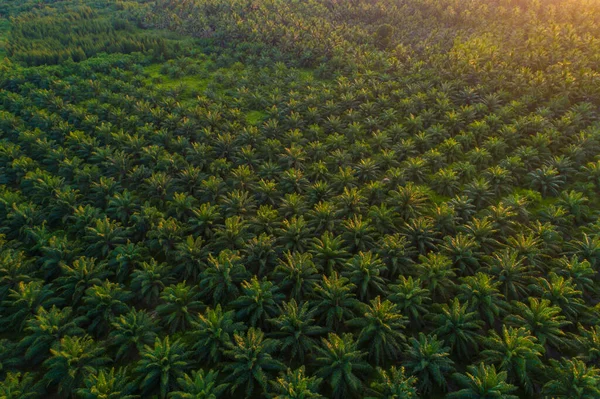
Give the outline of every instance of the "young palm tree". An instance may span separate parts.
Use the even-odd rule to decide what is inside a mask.
[[[35,399],[41,397],[42,394],[40,384],[35,383],[36,375],[31,373],[8,372],[0,385],[0,397],[7,399]]]
[[[419,278],[423,281],[424,287],[430,291],[433,299],[445,299],[455,286],[453,279],[456,275],[451,259],[445,255],[440,253],[431,252],[426,256],[420,255],[419,258],[420,263],[416,264]]]
[[[348,278],[350,282],[357,287],[358,296],[361,301],[367,300],[377,294],[381,294],[385,293],[385,280],[381,275],[385,270],[385,266],[376,254],[370,252],[360,252],[351,259],[346,265],[342,273],[342,275]]]
[[[234,333],[244,331],[246,327],[244,323],[234,321],[234,310],[230,311],[224,312],[220,304],[213,309],[207,308],[204,313],[199,315],[197,321],[192,322],[192,328],[190,334],[194,343],[192,349],[196,358],[201,361],[207,361],[216,364],[221,361],[223,352],[226,348],[232,338]]]
[[[157,320],[151,316],[144,310],[132,309],[115,319],[111,324],[112,329],[109,334],[109,342],[111,346],[117,349],[116,354],[116,359],[119,360],[139,354],[146,345],[152,345],[155,341],[159,328]]]
[[[44,366],[47,371],[44,377],[47,385],[57,386],[59,395],[68,398],[73,398],[77,388],[81,386],[85,376],[94,372],[94,368],[102,366],[110,361],[109,358],[102,356],[103,350],[89,336],[77,337],[73,337],[65,336],[54,349],[49,350],[52,356],[44,362]]]
[[[573,322],[577,320],[586,310],[582,296],[582,292],[576,289],[571,279],[560,276],[553,272],[549,272],[548,278],[541,277],[537,279],[537,284],[533,286],[532,291],[540,295],[543,299],[548,299],[552,305],[558,306],[569,321]]]
[[[342,266],[349,254],[345,248],[344,242],[340,236],[336,236],[327,231],[319,238],[313,238],[313,242],[311,252],[313,255],[316,262],[327,275],[331,275],[332,272],[337,269],[336,266]]]
[[[360,377],[364,378],[366,373],[370,372],[371,368],[364,360],[366,353],[357,349],[357,344],[354,340],[352,334],[344,334],[340,336],[330,332],[327,339],[323,338],[321,347],[317,347],[317,354],[316,361],[319,366],[317,370],[317,375],[322,378],[328,381],[333,399],[352,397],[360,395],[363,389],[363,383]]]
[[[305,355],[310,353],[314,347],[316,338],[327,330],[316,325],[314,319],[315,309],[309,309],[309,302],[305,302],[300,305],[293,299],[288,302],[283,304],[278,317],[269,320],[276,328],[272,335],[280,341],[280,351],[289,351],[292,360],[296,357],[304,364]]]
[[[516,399],[519,397],[509,393],[516,391],[516,387],[506,382],[507,372],[502,372],[498,373],[493,365],[489,367],[481,363],[476,366],[469,366],[466,374],[455,373],[453,377],[461,387],[465,387],[460,390],[449,394],[446,398],[453,399]]]
[[[138,396],[133,394],[135,387],[129,380],[126,369],[121,368],[116,371],[114,367],[109,370],[101,369],[93,372],[86,376],[84,383],[86,387],[77,389],[77,396],[86,399],[134,399]]]
[[[490,275],[495,276],[500,283],[501,292],[507,300],[519,300],[529,295],[528,285],[533,281],[534,275],[532,267],[524,263],[524,258],[520,256],[517,252],[511,249],[507,249],[501,252],[493,254],[489,261],[489,265],[487,269]]]
[[[198,299],[198,295],[196,286],[186,286],[185,281],[176,285],[171,285],[165,288],[161,294],[161,299],[163,303],[156,307],[156,311],[163,320],[170,333],[179,331],[183,331],[190,327],[195,316],[204,306]]]
[[[506,320],[516,326],[528,328],[532,335],[536,337],[541,345],[545,346],[547,344],[559,349],[566,345],[566,335],[563,330],[565,326],[571,324],[561,314],[561,309],[556,306],[552,306],[549,300],[529,297],[529,306],[521,302],[514,302],[515,314],[507,316]]]
[[[266,319],[274,317],[277,313],[277,306],[285,296],[278,292],[278,287],[266,279],[258,280],[257,276],[253,276],[251,280],[242,282],[242,294],[235,300],[230,303],[237,310],[236,315],[239,320],[246,320],[253,327],[263,327]]]
[[[50,349],[56,345],[64,336],[71,336],[71,337],[83,335],[85,331],[77,325],[82,321],[73,317],[72,310],[70,307],[59,309],[54,306],[50,309],[46,310],[40,306],[34,318],[27,320],[25,330],[28,334],[19,342],[19,346],[24,350],[24,359],[33,364],[38,364],[47,358],[50,353]]]
[[[273,399],[323,399],[324,397],[318,393],[318,388],[322,381],[321,378],[306,376],[305,367],[302,366],[295,370],[288,369],[286,373],[281,375],[274,381],[270,381],[271,385],[271,394]]]
[[[216,258],[211,254],[209,256],[207,268],[201,274],[200,283],[201,295],[203,298],[212,299],[213,304],[218,304],[222,302],[236,298],[239,292],[238,284],[245,280],[248,274],[245,268],[241,262],[241,259],[237,252],[233,252],[229,250],[222,250]]]
[[[227,388],[227,384],[220,384],[218,378],[218,372],[211,370],[205,373],[202,369],[197,371],[193,371],[189,374],[186,374],[177,380],[180,390],[171,392],[169,395],[169,399],[192,399],[196,398],[207,399],[218,399]]]
[[[524,327],[516,328],[503,326],[501,335],[492,330],[489,337],[484,340],[483,345],[485,349],[481,353],[482,360],[487,364],[494,364],[498,366],[499,370],[507,372],[509,382],[520,385],[527,392],[531,394],[533,391],[533,381],[532,377],[536,371],[540,369],[542,356],[545,352],[544,347],[538,343],[537,337],[531,335],[529,331]]]
[[[177,340],[171,344],[168,336],[162,340],[157,337],[153,346],[146,345],[140,354],[141,358],[138,362],[136,370],[140,377],[139,386],[143,394],[147,396],[158,393],[161,399],[166,398],[169,392],[173,391],[178,387],[177,380],[183,376],[185,371],[190,366],[187,362],[188,353],[186,353],[184,345]]]
[[[428,336],[420,332],[418,338],[411,338],[404,354],[402,364],[410,374],[414,375],[419,379],[418,388],[425,394],[429,394],[435,389],[441,389],[445,390],[447,386],[446,378],[448,373],[454,371],[454,363],[449,357],[449,347],[445,347],[443,341],[437,339],[436,335]]]
[[[347,278],[339,276],[335,271],[330,277],[324,275],[322,281],[315,289],[315,298],[314,302],[316,309],[316,315],[322,323],[324,321],[328,329],[332,329],[336,331],[348,320],[354,317],[360,305],[360,301],[357,300],[352,292],[355,287]]]
[[[378,375],[376,380],[372,382],[370,387],[372,392],[369,393],[375,396],[370,396],[364,399],[376,399],[380,398],[391,399],[418,399],[418,395],[416,387],[417,382],[417,378],[413,376],[406,376],[404,367],[397,368],[393,365],[388,372],[378,367],[377,371]]]
[[[429,290],[423,288],[421,280],[410,277],[406,278],[401,275],[396,284],[390,286],[390,300],[397,305],[400,310],[401,314],[408,316],[413,327],[420,327],[423,323],[423,317],[429,313],[427,303],[431,301]]]
[[[500,283],[485,273],[480,272],[473,276],[464,277],[459,288],[459,299],[464,302],[468,303],[468,310],[479,312],[481,318],[491,326],[494,324],[494,320],[502,314],[507,305],[498,289]]]
[[[228,344],[228,348],[224,353],[231,361],[224,366],[224,371],[227,375],[226,381],[231,384],[231,392],[233,396],[236,392],[250,398],[255,391],[255,385],[259,385],[264,393],[268,388],[269,377],[268,373],[276,371],[283,370],[283,365],[278,361],[273,358],[271,354],[278,348],[278,341],[271,339],[264,339],[264,334],[260,329],[250,328],[245,335],[234,333],[234,342]],[[238,390],[243,387],[243,391]]]
[[[553,377],[549,382],[545,384],[542,390],[543,394],[552,397],[556,397],[574,399],[592,399],[600,397],[600,369],[592,366],[587,366],[583,361],[575,359],[566,359],[564,358],[559,361],[552,359],[550,361]]]
[[[129,310],[127,304],[132,296],[130,292],[123,289],[123,287],[119,284],[106,281],[101,285],[93,286],[87,289],[86,293],[83,299],[83,305],[80,309],[86,320],[88,331],[99,336],[106,334],[110,328],[110,324],[116,318]]]
[[[283,259],[281,259],[273,272],[274,279],[277,280],[282,291],[290,293],[291,297],[297,300],[301,300],[309,294],[313,292],[315,286],[319,279],[318,271],[314,264],[310,253],[286,252]]]
[[[148,306],[155,306],[159,299],[161,291],[173,280],[169,275],[170,271],[167,263],[159,263],[152,257],[149,262],[142,262],[136,270],[131,275],[131,288],[136,293],[136,297]]]
[[[461,305],[459,298],[454,298],[450,305],[446,304],[441,305],[438,312],[432,316],[432,322],[436,329],[432,332],[449,344],[452,352],[458,355],[458,359],[468,359],[473,350],[478,348],[478,343],[479,333],[483,325],[477,312],[467,311],[468,303]]]
[[[369,348],[369,360],[374,362],[378,366],[383,364],[387,361],[395,359],[400,351],[401,347],[401,343],[405,341],[405,337],[403,333],[406,322],[405,318],[402,316],[397,306],[388,300],[382,301],[379,296],[370,301],[370,305],[365,308],[363,316],[352,319],[347,322],[348,326],[355,327],[360,329],[357,339],[358,345]]]
[[[105,263],[96,262],[96,258],[90,258],[82,257],[73,261],[72,266],[61,264],[61,269],[62,275],[55,281],[60,290],[60,296],[65,302],[74,307],[78,305],[86,290],[93,285],[100,285],[109,274]]]

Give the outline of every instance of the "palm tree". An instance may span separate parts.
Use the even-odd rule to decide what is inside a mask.
[[[313,238],[313,242],[311,252],[318,263],[328,276],[336,269],[336,266],[342,266],[349,255],[345,248],[343,239],[339,236],[335,236],[331,232],[327,231],[319,238]]]
[[[273,275],[274,279],[277,280],[282,291],[290,293],[291,297],[297,300],[302,300],[307,294],[312,293],[319,279],[318,271],[314,264],[310,253],[286,252],[283,259],[279,260],[279,264],[275,268]]]
[[[218,378],[218,372],[210,370],[206,373],[203,369],[196,371],[192,371],[191,374],[186,374],[177,380],[180,390],[171,392],[169,395],[169,399],[218,399],[227,388],[227,384],[220,384]]]
[[[376,399],[380,398],[385,399],[418,399],[418,395],[416,387],[417,382],[417,378],[413,376],[407,376],[404,367],[397,368],[393,365],[388,372],[378,367],[377,371],[378,375],[376,380],[371,383],[372,396],[367,397],[364,399]]]
[[[27,320],[25,330],[28,334],[19,342],[19,346],[24,350],[24,359],[33,364],[38,364],[47,358],[50,353],[50,349],[56,345],[64,336],[76,336],[83,335],[85,331],[77,325],[81,320],[73,317],[72,308],[68,307],[61,309],[54,306],[48,311],[41,307],[38,310],[36,315],[31,319]]]
[[[44,378],[47,384],[58,387],[58,393],[64,397],[70,398],[74,398],[75,390],[82,385],[85,376],[94,372],[94,368],[102,366],[110,361],[109,358],[102,356],[103,350],[89,336],[77,337],[64,336],[54,350],[50,348],[51,357],[44,362],[44,367],[47,371]]]
[[[315,287],[315,297],[316,315],[321,323],[324,321],[328,329],[332,329],[336,331],[348,320],[355,317],[355,311],[359,308],[360,304],[352,292],[355,287],[347,278],[339,276],[336,272],[333,272],[330,277],[324,275],[321,283]]]
[[[534,336],[524,327],[516,328],[503,326],[501,335],[492,330],[490,336],[483,341],[483,345],[485,349],[481,352],[481,358],[487,364],[494,364],[498,366],[500,370],[507,372],[508,380],[512,383],[520,385],[525,391],[531,394],[533,391],[533,381],[532,377],[536,371],[540,369],[542,365],[541,359],[545,351],[543,346],[539,344],[537,338]]]
[[[516,391],[516,387],[506,382],[507,372],[502,372],[498,373],[493,365],[489,367],[481,363],[476,366],[469,366],[466,374],[455,373],[453,376],[457,383],[464,388],[458,391],[450,393],[446,398],[453,399],[516,399],[519,397],[509,393]]]
[[[231,384],[231,394],[241,393],[246,397],[250,397],[255,391],[255,385],[257,384],[262,388],[263,394],[268,388],[268,383],[269,377],[267,373],[284,369],[282,364],[273,358],[271,354],[278,348],[278,341],[264,337],[264,333],[260,329],[250,328],[246,334],[235,333],[233,337],[235,342],[228,344],[228,348],[224,353],[231,361],[224,366],[224,371],[228,376],[225,380]],[[242,387],[244,388],[242,392],[237,391]]]
[[[515,250],[507,249],[501,252],[493,254],[489,259],[489,264],[487,268],[488,273],[493,276],[500,282],[501,292],[507,300],[519,300],[529,295],[528,286],[535,276],[531,266],[525,264],[523,259]]]
[[[324,397],[317,392],[322,380],[321,378],[306,376],[305,366],[302,366],[295,370],[288,369],[286,373],[281,375],[274,381],[270,381],[272,388],[272,392],[271,394],[273,399],[323,399]]]
[[[549,272],[548,278],[541,277],[537,279],[537,284],[533,286],[532,291],[540,294],[541,298],[549,300],[551,304],[559,307],[564,315],[572,322],[576,321],[586,310],[582,296],[582,292],[576,289],[571,279],[560,276],[553,272]]]
[[[169,392],[173,391],[178,387],[177,379],[183,377],[185,370],[190,366],[187,362],[188,353],[185,350],[185,346],[177,340],[171,344],[168,335],[163,339],[156,338],[153,346],[146,345],[141,352],[141,357],[135,370],[140,376],[139,386],[143,394],[147,396],[158,392],[161,399],[166,398]]]
[[[419,216],[406,222],[404,227],[403,232],[412,246],[422,255],[424,255],[431,250],[435,250],[437,247],[438,239],[436,238],[437,234],[433,224],[433,220],[431,218]]]
[[[387,267],[387,274],[388,278],[396,277],[400,273],[406,273],[410,270],[413,263],[412,257],[413,253],[406,237],[398,233],[391,235],[386,235],[380,240],[378,252]]]
[[[148,306],[155,306],[159,299],[160,294],[164,287],[172,281],[172,279],[169,275],[170,271],[167,263],[159,263],[152,257],[149,262],[142,262],[139,266],[139,268],[133,271],[131,275],[131,288],[136,294],[137,298]]]
[[[115,319],[111,324],[112,329],[109,334],[109,341],[110,345],[117,349],[116,355],[116,359],[120,360],[124,358],[129,358],[140,353],[146,345],[154,344],[159,327],[156,319],[144,310],[132,309]]]
[[[410,338],[409,343],[404,354],[402,364],[410,374],[415,375],[418,379],[418,388],[425,394],[429,394],[435,388],[440,388],[444,390],[447,388],[446,375],[454,370],[453,362],[449,357],[449,347],[445,347],[443,341],[437,339],[437,336],[427,336],[420,332],[418,338]]]
[[[564,358],[559,361],[552,359],[550,361],[553,377],[549,382],[544,385],[542,391],[544,395],[548,395],[552,397],[557,397],[571,399],[592,399],[600,397],[600,369],[593,366],[587,366],[583,361],[576,359],[568,359]]]
[[[401,313],[408,316],[413,327],[420,327],[423,323],[423,318],[429,311],[426,303],[431,301],[429,290],[423,288],[421,280],[408,277],[401,276],[396,284],[390,286],[390,300],[397,305]]]
[[[301,303],[300,306],[293,298],[288,302],[283,304],[278,317],[268,320],[277,328],[273,333],[273,337],[277,338],[280,343],[280,351],[289,351],[292,360],[297,356],[302,363],[304,363],[305,355],[311,352],[315,344],[316,338],[327,330],[316,325],[314,319],[315,309],[311,309],[308,302]]]
[[[431,252],[425,256],[421,255],[419,257],[420,262],[416,265],[419,278],[423,281],[424,287],[430,291],[433,299],[439,298],[444,299],[451,293],[455,286],[453,279],[456,275],[452,263],[452,259],[441,253]]]
[[[238,284],[245,280],[248,274],[245,268],[241,262],[241,259],[237,252],[233,252],[229,250],[222,250],[216,258],[211,254],[209,255],[207,268],[201,274],[200,282],[201,296],[205,298],[211,298],[215,305],[228,300],[236,298],[239,292]]]
[[[479,245],[472,236],[460,233],[455,236],[446,236],[444,239],[444,243],[441,248],[446,252],[453,262],[453,266],[459,270],[462,275],[467,274],[471,274],[479,268],[479,258],[481,254],[478,250],[479,249]]]
[[[76,390],[78,397],[86,399],[135,399],[138,395],[131,395],[135,388],[128,380],[127,371],[121,368],[116,371],[114,367],[109,370],[102,369],[97,371],[94,370],[91,374],[87,375],[84,382],[86,388],[80,388]]]
[[[8,372],[0,385],[0,397],[7,399],[34,399],[39,398],[42,394],[39,384],[35,383],[36,375],[30,373]]]
[[[468,276],[461,279],[462,283],[459,287],[459,299],[464,302],[468,303],[468,309],[471,311],[477,311],[482,319],[486,321],[491,327],[494,323],[494,320],[502,314],[507,305],[498,289],[501,284],[490,276],[481,272],[479,272],[473,276]]]
[[[197,321],[192,322],[192,328],[190,334],[194,343],[192,347],[195,356],[201,361],[208,361],[216,364],[221,361],[223,352],[227,347],[234,333],[244,331],[246,327],[244,323],[234,321],[234,311],[223,312],[221,305],[219,303],[214,309],[208,308],[204,313],[199,315]]]
[[[72,306],[77,306],[87,289],[94,285],[100,285],[109,274],[105,263],[97,262],[95,258],[90,258],[82,257],[73,261],[72,266],[61,264],[62,275],[56,281],[57,286],[60,287],[60,292],[63,299]]]
[[[320,377],[328,381],[333,398],[343,398],[356,396],[362,393],[363,383],[360,377],[365,377],[365,373],[369,373],[372,368],[363,360],[367,353],[357,349],[357,344],[354,340],[352,334],[344,334],[341,336],[330,332],[327,339],[323,338],[321,347],[317,347],[317,354],[316,361],[319,366],[316,373]]]
[[[516,326],[527,328],[538,340],[540,344],[544,346],[547,344],[559,349],[565,346],[566,333],[562,329],[571,323],[566,321],[564,316],[560,315],[561,309],[556,306],[552,306],[550,300],[531,297],[529,299],[529,306],[521,302],[514,302],[515,313],[507,316],[506,320]]]
[[[439,305],[439,310],[432,318],[433,325],[437,327],[433,332],[451,346],[451,351],[457,354],[459,359],[465,359],[470,357],[473,349],[477,349],[478,345],[479,332],[483,324],[477,312],[467,311],[468,303],[461,304],[458,298],[454,298],[450,305],[446,304]]]
[[[377,255],[370,252],[360,252],[351,259],[345,266],[342,275],[348,278],[350,282],[356,286],[358,291],[358,295],[361,301],[371,298],[375,294],[383,294],[385,291],[385,281],[382,275],[386,268]]]
[[[379,296],[370,301],[370,305],[366,307],[362,317],[358,317],[348,321],[347,325],[353,327],[359,328],[360,332],[357,337],[358,345],[369,347],[369,359],[379,366],[389,360],[395,359],[401,348],[401,344],[405,339],[403,332],[406,322],[405,318],[401,314],[397,306],[388,300],[382,301]]]
[[[196,286],[186,286],[185,281],[176,285],[171,285],[165,288],[161,294],[161,299],[163,303],[156,307],[156,311],[162,318],[170,333],[174,333],[178,331],[183,331],[189,328],[195,315],[204,305],[198,299],[198,295]]]
[[[263,326],[266,319],[274,317],[277,313],[277,306],[285,296],[277,291],[279,288],[265,278],[259,281],[257,277],[253,276],[251,280],[242,282],[242,293],[238,298],[231,302],[231,306],[237,309],[236,315],[238,319],[248,321],[252,327]]]
[[[110,328],[110,324],[118,316],[125,313],[129,310],[127,304],[132,296],[130,292],[123,289],[123,287],[119,284],[106,281],[101,285],[96,285],[87,289],[83,301],[83,305],[80,309],[88,324],[88,331],[94,333],[98,336],[102,336],[107,333]]]
[[[53,292],[42,281],[31,281],[26,283],[22,281],[13,289],[9,289],[8,298],[0,303],[2,325],[0,330],[7,331],[5,330],[21,331],[25,326],[28,319],[35,316],[38,310],[48,303],[49,299],[53,296]]]

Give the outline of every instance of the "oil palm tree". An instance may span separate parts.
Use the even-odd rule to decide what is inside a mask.
[[[352,292],[355,287],[348,279],[334,272],[330,277],[324,275],[320,284],[316,286],[314,303],[316,308],[316,315],[320,322],[324,322],[327,327],[336,331],[348,320],[352,319],[355,315],[361,303],[357,300]]]
[[[327,381],[331,391],[331,397],[336,399],[352,397],[360,395],[363,389],[363,385],[362,378],[364,378],[366,373],[370,372],[371,368],[365,361],[366,353],[357,349],[357,343],[353,338],[352,334],[344,334],[340,336],[330,332],[327,339],[323,338],[321,346],[316,348],[317,351],[316,360],[318,367],[316,374]]]
[[[434,335],[427,336],[423,333],[419,333],[418,338],[410,338],[409,342],[403,355],[403,359],[402,364],[410,374],[418,377],[418,389],[425,394],[429,394],[435,389],[440,389],[445,390],[447,386],[447,375],[454,370],[454,363],[449,357],[449,347],[444,346],[444,342],[440,340]]]
[[[294,298],[283,304],[278,316],[269,320],[276,328],[272,334],[280,343],[280,350],[283,352],[289,352],[292,359],[297,357],[303,364],[306,355],[311,353],[315,345],[317,337],[327,330],[315,324],[314,317],[316,309],[311,309],[308,302],[298,304]]]
[[[557,397],[571,399],[592,399],[600,396],[600,369],[593,366],[587,366],[583,361],[576,359],[568,359],[564,358],[559,361],[551,358],[550,362],[552,369],[552,379],[544,385],[542,390],[543,394],[552,397]]]
[[[49,357],[51,347],[52,349],[63,337],[68,336],[74,337],[84,335],[85,331],[79,327],[81,320],[73,317],[72,308],[67,307],[60,309],[54,306],[48,310],[40,307],[33,318],[27,320],[25,330],[28,334],[19,342],[19,346],[24,350],[24,359],[32,364],[38,364]]]
[[[367,300],[377,294],[381,294],[385,293],[385,280],[382,275],[386,268],[382,261],[379,259],[378,255],[370,251],[366,252],[360,252],[348,261],[344,268],[342,275],[348,278],[351,283],[357,288],[358,296],[361,301]]]
[[[152,345],[155,341],[159,330],[158,321],[144,310],[131,309],[126,313],[121,315],[110,324],[112,328],[109,334],[109,341],[110,345],[117,349],[116,354],[116,359],[119,360],[137,355],[143,350],[146,345]]]
[[[484,349],[481,353],[481,359],[487,364],[497,365],[498,369],[507,373],[508,381],[521,387],[530,394],[533,393],[534,385],[534,374],[542,367],[542,358],[545,352],[544,347],[538,343],[537,338],[530,333],[525,327],[516,328],[503,326],[501,335],[492,330],[490,335],[482,341]]]
[[[490,276],[481,272],[479,272],[473,276],[468,276],[461,279],[462,283],[459,287],[459,299],[464,302],[468,303],[468,309],[479,313],[481,318],[490,326],[494,324],[494,320],[502,315],[507,305],[498,289],[501,284]]]
[[[235,333],[233,337],[233,342],[229,342],[227,350],[223,353],[231,360],[224,367],[224,371],[227,375],[226,381],[231,384],[230,392],[244,395],[244,397],[251,397],[255,390],[256,384],[260,387],[263,393],[268,390],[269,373],[277,371],[283,370],[283,365],[277,360],[272,357],[272,353],[278,348],[278,341],[264,337],[264,333],[260,329],[250,328],[246,334]]]
[[[135,391],[135,387],[129,380],[126,369],[120,368],[116,370],[112,367],[110,370],[102,369],[98,370],[94,370],[85,378],[84,383],[85,387],[77,388],[77,396],[85,399],[134,399],[138,396],[131,394]]]
[[[286,252],[275,268],[273,272],[273,276],[283,292],[289,292],[292,298],[300,301],[313,291],[319,279],[318,271],[314,264],[310,253]]]
[[[201,361],[207,361],[216,364],[220,362],[224,351],[232,338],[234,333],[244,331],[246,327],[244,323],[234,321],[234,310],[224,312],[220,304],[213,308],[207,308],[204,313],[200,314],[197,320],[192,323],[192,328],[189,334],[194,343],[192,346],[192,350],[196,358]]]
[[[270,381],[271,385],[271,394],[273,399],[321,399],[325,398],[319,393],[319,386],[323,379],[316,377],[306,375],[305,366],[302,366],[295,370],[288,369],[285,374],[282,374],[273,381]]]
[[[237,297],[239,290],[238,284],[245,280],[248,274],[244,266],[241,262],[241,258],[238,253],[228,250],[222,250],[217,257],[209,255],[207,268],[201,274],[200,282],[201,296],[207,299],[212,299],[213,304],[215,305],[225,300],[231,300]]]
[[[153,346],[146,345],[140,354],[141,358],[138,362],[135,370],[140,378],[138,385],[145,396],[158,394],[161,399],[165,399],[170,392],[176,390],[178,386],[177,379],[183,377],[185,370],[190,366],[187,360],[188,355],[183,344],[177,340],[171,344],[169,337],[167,336],[163,339],[156,338]]]
[[[231,306],[237,309],[236,315],[239,320],[244,320],[254,327],[263,327],[265,319],[275,317],[278,311],[277,306],[283,299],[284,295],[278,292],[278,287],[271,282],[264,278],[260,280],[254,275],[251,280],[242,282],[241,286],[242,290],[242,294],[238,298],[231,302]]]
[[[382,301],[379,296],[370,301],[370,305],[364,308],[363,317],[358,317],[348,321],[346,325],[359,329],[357,340],[358,346],[369,347],[369,360],[373,362],[378,366],[383,364],[387,361],[395,359],[401,350],[401,344],[406,340],[403,331],[407,322],[400,312],[397,306],[388,300]]]
[[[169,332],[172,333],[185,330],[189,328],[195,316],[204,306],[198,299],[198,294],[196,286],[189,286],[184,282],[166,287],[161,294],[161,299],[163,303],[156,307],[156,311],[163,320]]]
[[[390,300],[397,305],[401,313],[410,318],[411,326],[416,327],[422,326],[424,316],[429,313],[428,302],[431,301],[429,290],[423,288],[421,280],[408,277],[401,276],[396,283],[390,286]]]
[[[224,392],[227,388],[227,384],[220,383],[218,376],[218,372],[211,370],[207,372],[201,369],[197,371],[193,371],[189,374],[186,374],[178,379],[179,390],[171,392],[168,397],[171,399],[218,399]]]
[[[514,314],[507,316],[506,320],[510,323],[518,327],[525,327],[537,338],[540,344],[544,346],[549,345],[559,349],[565,346],[567,342],[564,327],[570,324],[561,313],[561,309],[557,306],[553,306],[549,300],[529,297],[529,305],[519,302],[514,302]]]
[[[455,392],[450,393],[446,398],[453,399],[517,399],[518,396],[510,394],[518,388],[506,382],[507,372],[497,372],[494,366],[487,366],[481,363],[478,366],[468,366],[468,372],[464,374],[459,373],[455,373],[453,377],[459,385],[463,388]]]
[[[478,348],[478,343],[479,333],[483,324],[477,312],[467,310],[468,303],[461,304],[457,297],[449,304],[443,304],[439,306],[438,310],[432,317],[432,324],[437,328],[432,332],[445,341],[450,346],[451,352],[456,354],[460,360],[469,358],[471,353]]]
[[[73,398],[78,387],[82,386],[85,376],[93,373],[96,367],[102,366],[108,363],[110,359],[102,355],[103,349],[100,347],[88,336],[74,337],[64,336],[55,348],[50,350],[51,356],[44,362],[44,366],[47,371],[43,378],[48,386],[56,386],[60,395],[66,398]]]
[[[377,371],[378,377],[371,383],[369,395],[373,395],[366,398],[367,399],[376,399],[380,398],[391,399],[418,399],[418,395],[416,386],[417,382],[417,378],[413,376],[407,376],[404,367],[397,368],[393,365],[388,371],[378,368]]]

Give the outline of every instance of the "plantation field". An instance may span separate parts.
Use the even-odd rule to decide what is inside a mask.
[[[170,399],[205,398],[588,399],[600,398],[600,4],[594,0],[386,0],[374,1],[200,0],[14,0],[0,3],[0,30],[0,87],[0,398]]]

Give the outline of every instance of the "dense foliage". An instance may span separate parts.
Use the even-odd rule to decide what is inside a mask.
[[[444,398],[600,398],[600,123],[598,119],[600,99],[600,3],[592,0],[462,0],[300,0],[18,1],[0,4],[0,54],[7,56],[0,65],[0,392],[2,398]]]

